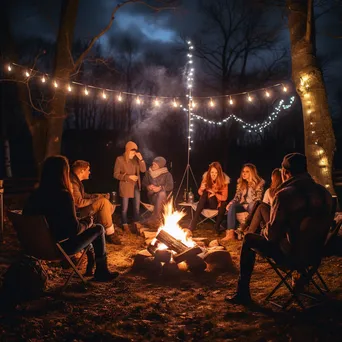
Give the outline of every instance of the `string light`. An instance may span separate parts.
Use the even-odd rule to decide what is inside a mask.
[[[87,97],[89,95],[89,91],[88,91],[87,87],[85,87],[84,92],[84,93]]]
[[[41,82],[44,83],[46,82],[45,76],[43,75],[41,79]]]
[[[107,99],[107,96],[104,90],[103,89],[102,95],[103,99]]]
[[[12,69],[12,68],[10,64],[7,66],[7,70],[10,72]]]
[[[266,90],[265,92],[265,96],[268,97],[270,97],[270,93]]]
[[[233,105],[233,101],[231,95],[230,97],[229,104],[232,105]]]
[[[288,90],[286,86],[283,85],[283,91],[286,92],[288,91],[286,90]]]
[[[27,77],[31,76],[30,75],[30,74],[27,70],[25,73],[26,78]]]
[[[157,97],[154,102],[155,106],[158,107],[160,106],[160,103]]]
[[[214,107],[215,105],[212,99],[211,98],[209,103],[210,107]]]
[[[136,102],[139,106],[141,103],[140,97],[138,96],[137,95]]]
[[[58,88],[58,84],[56,80],[54,82],[54,87],[57,88]]]
[[[70,85],[68,85],[67,89],[70,93],[72,90],[72,89]]]
[[[283,110],[288,110],[293,104],[295,100],[295,96],[290,96],[288,104],[284,104],[284,100],[280,100],[278,105],[274,109],[272,113],[262,122],[253,124],[246,122],[240,118],[233,114],[230,115],[226,118],[220,121],[209,120],[199,115],[192,113],[191,115],[193,119],[200,120],[206,123],[213,125],[221,125],[233,120],[241,124],[242,128],[249,132],[260,133],[274,121]]]
[[[247,98],[249,102],[252,102],[252,98],[248,93],[248,97]]]
[[[121,102],[122,102],[123,99],[121,93],[118,95],[118,101]]]
[[[174,99],[172,104],[175,109],[176,107],[177,109],[178,105],[175,99]]]

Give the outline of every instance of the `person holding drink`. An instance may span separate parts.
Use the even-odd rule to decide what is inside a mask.
[[[114,176],[119,182],[119,195],[122,200],[122,220],[123,230],[126,232],[131,232],[128,225],[127,210],[128,212],[129,199],[133,199],[133,219],[134,223],[138,223],[140,219],[139,213],[140,205],[140,197],[141,185],[140,172],[145,173],[146,171],[146,164],[140,152],[139,153],[137,144],[130,140],[125,146],[125,152],[123,155],[116,158],[114,169]]]

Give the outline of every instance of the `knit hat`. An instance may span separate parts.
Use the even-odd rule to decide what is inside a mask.
[[[132,150],[138,150],[138,146],[132,141],[128,141],[125,146],[125,152],[128,152]]]
[[[290,153],[285,156],[282,163],[282,167],[287,170],[291,172],[292,175],[296,175],[298,174],[307,172],[307,161],[306,156],[300,153]]]
[[[155,158],[154,158],[153,162],[157,164],[160,168],[165,167],[166,163],[166,159],[160,156],[159,156]]]

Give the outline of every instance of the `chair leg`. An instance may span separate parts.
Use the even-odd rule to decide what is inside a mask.
[[[68,277],[61,290],[63,293],[68,284],[75,272],[77,274],[82,281],[84,285],[87,285],[87,282],[81,274],[78,269],[78,265],[79,266],[87,251],[89,250],[90,246],[87,246],[84,250],[81,256],[76,265],[73,263],[69,256],[57,242],[57,247],[73,269],[73,271],[71,271]]]
[[[330,290],[326,283],[323,279],[318,270],[317,269],[315,273],[318,278],[323,286],[325,292],[330,292]]]

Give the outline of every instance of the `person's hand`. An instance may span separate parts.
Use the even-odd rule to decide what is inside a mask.
[[[152,185],[148,185],[147,188],[149,191],[153,191],[153,187],[155,186]]]
[[[209,189],[207,191],[209,194],[208,198],[209,197],[210,198],[214,196],[215,196],[215,192],[213,190]]]
[[[110,194],[109,193],[105,193],[101,195],[103,196],[103,197],[109,200],[110,198]]]
[[[93,216],[88,216],[83,219],[81,220],[85,221],[88,227],[88,228],[93,226],[94,222],[94,220]]]
[[[205,183],[201,183],[200,190],[203,191],[206,189],[206,184]]]
[[[138,176],[134,175],[130,175],[129,178],[131,180],[134,182],[136,182],[138,180]]]
[[[143,158],[140,152],[136,152],[135,156],[141,161],[142,159],[143,161]]]
[[[227,212],[230,208],[232,204],[232,202],[229,202],[226,207]]]
[[[154,192],[157,193],[161,191],[161,186],[154,186],[153,189]]]

